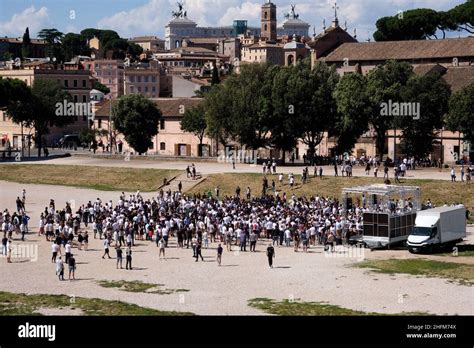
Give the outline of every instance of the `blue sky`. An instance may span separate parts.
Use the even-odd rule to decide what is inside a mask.
[[[130,37],[144,35],[164,36],[164,27],[171,17],[171,12],[176,6],[177,0],[20,0],[0,0],[0,36],[21,36],[28,25],[30,29],[31,36],[35,37],[38,31],[44,28],[56,28],[63,32],[78,32],[85,28],[91,27],[116,30],[122,37]],[[374,33],[376,20],[382,16],[393,15],[402,10],[417,8],[429,8],[437,10],[446,10],[464,2],[464,0],[338,0],[340,25],[346,21],[350,32],[356,27],[359,41],[365,40]],[[261,5],[265,0],[185,0],[185,8],[188,12],[188,18],[192,19],[202,26],[231,25],[234,19],[247,19],[251,25],[258,25]],[[278,20],[282,22],[284,13],[290,12],[290,4],[296,4],[296,9],[301,18],[316,28],[318,34],[322,29],[323,18],[328,26],[331,22],[334,11],[332,7],[335,0],[272,0],[278,7]],[[457,37],[458,33],[450,35]],[[460,36],[467,36],[464,32]]]

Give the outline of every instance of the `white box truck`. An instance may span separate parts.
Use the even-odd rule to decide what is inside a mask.
[[[448,207],[440,207],[426,210],[418,211],[416,216],[415,225],[407,241],[407,246],[410,252],[414,253],[419,252],[426,252],[430,253],[439,248],[444,247],[453,246],[466,237],[466,210],[464,206],[450,206]]]

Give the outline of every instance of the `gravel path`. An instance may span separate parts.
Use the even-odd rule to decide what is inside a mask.
[[[7,264],[5,258],[0,258],[0,290],[14,292],[64,294],[71,296],[92,297],[123,301],[162,310],[186,311],[204,315],[257,315],[263,313],[248,306],[247,301],[252,298],[261,297],[276,299],[300,299],[304,301],[322,301],[356,310],[385,313],[395,313],[419,311],[435,314],[474,315],[473,287],[454,284],[442,279],[398,275],[376,274],[364,269],[350,267],[359,258],[339,258],[327,257],[319,247],[311,249],[310,254],[296,253],[290,248],[276,248],[275,269],[268,269],[265,254],[266,243],[260,243],[257,247],[258,253],[224,251],[222,267],[218,267],[215,261],[215,244],[209,249],[202,249],[206,262],[194,262],[191,249],[177,249],[174,239],[166,251],[168,260],[159,261],[156,245],[147,241],[138,241],[133,256],[134,271],[116,270],[114,260],[101,260],[102,244],[91,235],[89,251],[73,249],[78,265],[75,281],[58,281],[55,275],[55,265],[51,263],[51,244],[33,233],[27,236],[27,244],[38,245],[38,260],[14,259],[12,264]],[[66,201],[75,200],[76,206],[99,197],[103,200],[117,200],[118,193],[58,186],[14,184],[0,181],[1,209],[7,208],[13,212],[16,198],[24,187],[27,192],[27,210],[31,218],[30,229],[37,233],[38,215],[48,203],[50,198],[54,198],[58,207],[62,207]],[[191,291],[166,295],[124,292],[116,289],[104,288],[96,284],[98,280],[139,280],[150,283],[163,284],[166,289],[187,289]],[[375,258],[404,257],[408,251],[389,251],[365,252],[365,258]]]

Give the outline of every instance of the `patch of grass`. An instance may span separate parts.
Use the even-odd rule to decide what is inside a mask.
[[[370,260],[355,264],[356,267],[369,268],[377,272],[392,274],[401,273],[431,277],[438,277],[443,278],[460,283],[464,285],[474,285],[474,265],[464,264],[460,263],[444,262],[422,259],[390,259],[388,260]]]
[[[296,185],[292,188],[288,185],[287,179],[287,175],[284,175],[284,184],[280,185],[278,181],[278,175],[268,175],[269,185],[271,187],[272,180],[275,180],[276,188],[281,197],[285,191],[288,198],[294,193],[298,196],[310,196],[318,194],[325,196],[340,198],[342,190],[345,187],[372,184],[383,184],[383,178],[363,177],[353,177],[349,178],[345,177],[332,177],[332,171],[321,179],[310,176],[309,182],[303,186],[301,183],[301,175],[295,175],[295,181]],[[425,201],[429,198],[434,204],[439,206],[445,203],[460,202],[469,208],[474,207],[474,188],[467,188],[466,185],[441,180],[423,179],[408,179],[403,181],[402,185],[413,186],[418,186],[421,188],[422,200]],[[214,174],[208,175],[206,180],[197,185],[189,191],[192,193],[208,194],[210,191],[214,196],[214,190],[216,186],[220,186],[221,197],[226,195],[230,196],[235,195],[235,190],[238,185],[244,193],[247,186],[251,187],[252,196],[257,196],[261,195],[262,189],[262,181],[263,175],[258,173],[227,173],[225,174]],[[303,168],[295,169],[295,173],[299,173]],[[272,190],[267,190],[267,194],[273,194]]]
[[[117,288],[120,290],[130,292],[138,292],[154,294],[162,294],[160,295],[170,294],[178,292],[186,292],[190,290],[186,289],[159,289],[159,287],[165,286],[162,284],[156,284],[146,283],[139,281],[123,281],[125,280],[114,281],[102,280],[97,282],[100,286],[108,288]]]
[[[249,306],[259,309],[267,313],[282,316],[356,316],[379,315],[386,315],[379,313],[360,311],[320,302],[300,302],[296,300],[291,302],[288,300],[278,301],[266,298],[255,298],[250,300],[249,301]],[[427,313],[421,312],[411,312],[407,313],[403,312],[398,315],[427,315]]]
[[[452,252],[439,254],[440,256],[463,257],[474,257],[474,250],[466,250],[464,251],[458,251],[456,255]]]
[[[123,302],[106,300],[95,298],[89,298],[75,297],[73,302],[69,296],[63,295],[29,294],[13,293],[0,291],[0,316],[15,315],[41,315],[35,311],[41,308],[60,308],[81,309],[84,315],[95,316],[139,316],[143,315],[150,316],[170,316],[193,315],[193,313],[186,312],[164,311],[157,310]]]
[[[133,192],[137,190],[144,192],[150,192],[155,190],[163,184],[163,178],[170,180],[180,174],[182,171],[174,170],[166,170],[139,168],[126,168],[110,167],[88,166],[55,165],[23,164],[19,165],[5,164],[0,166],[0,180],[22,183],[35,184],[45,184],[70,186],[87,188],[105,191],[126,191]]]

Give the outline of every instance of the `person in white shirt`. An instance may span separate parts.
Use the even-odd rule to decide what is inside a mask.
[[[58,254],[58,251],[61,256],[60,246],[54,242],[52,245],[52,263],[54,263],[56,262],[56,258]]]
[[[102,257],[104,260],[105,256],[106,254],[110,260],[110,258],[111,258],[109,254],[109,242],[108,238],[106,238],[103,243],[104,249],[104,255]]]
[[[285,243],[286,247],[290,247],[291,239],[291,231],[288,229],[286,229],[285,232]]]
[[[71,254],[71,248],[72,250],[71,243],[69,240],[65,246],[65,262],[68,263],[69,258]]]
[[[62,260],[62,257],[58,257],[56,263],[56,274],[58,277],[58,279],[64,281],[64,264]]]
[[[161,256],[163,253],[163,259],[167,260],[166,259],[165,254],[165,242],[163,238],[161,238],[158,243],[159,251],[159,258],[161,261]]]

